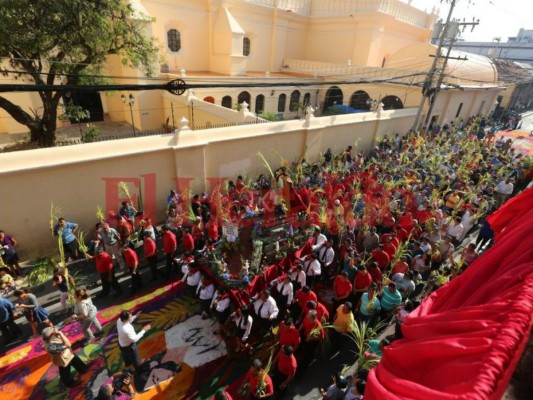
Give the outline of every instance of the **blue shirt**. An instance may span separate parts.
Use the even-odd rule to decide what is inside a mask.
[[[0,323],[4,323],[8,321],[10,316],[13,312],[14,310],[14,306],[12,302],[6,298],[0,297]]]
[[[57,224],[54,230],[57,235],[61,229],[62,231],[62,238],[64,243],[67,244],[72,242],[77,239],[76,238],[75,233],[74,235],[73,230],[77,228],[79,226],[77,224],[69,222],[65,222],[65,224],[62,228],[58,225]]]
[[[368,309],[369,300],[368,299],[368,293],[364,293],[361,298],[361,302],[359,311],[363,314],[363,315],[368,316],[374,315],[374,313],[369,312]],[[381,307],[379,299],[374,295],[373,299],[374,301],[372,308],[375,312],[381,309]]]
[[[402,301],[402,297],[400,292],[399,292],[396,288],[394,292],[390,292],[388,287],[386,287],[383,292],[383,295],[381,301],[381,305],[384,310],[389,311],[400,305]]]
[[[369,351],[374,354],[375,354],[381,357],[382,355],[382,351],[379,347],[380,341],[375,339],[369,341]]]

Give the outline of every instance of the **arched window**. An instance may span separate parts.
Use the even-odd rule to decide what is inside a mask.
[[[250,54],[250,39],[246,37],[244,37],[243,40],[243,55],[245,56],[249,56]]]
[[[181,36],[179,31],[175,29],[171,29],[167,31],[167,36],[168,46],[170,50],[174,52],[178,52],[181,48]]]
[[[355,91],[357,92],[353,93],[350,99],[350,107],[356,110],[370,110],[371,106],[371,99],[367,92],[363,91]]]
[[[238,96],[238,100],[237,98],[238,104],[243,104],[241,103],[246,102],[249,106],[251,102],[251,96],[249,92],[243,91]]]
[[[215,103],[215,101],[213,97],[212,96],[208,96],[204,98],[203,101],[213,104]]]
[[[310,93],[306,93],[304,96],[303,105],[304,103],[304,108],[310,105],[311,101],[311,95]]]
[[[259,94],[256,98],[255,108],[255,112],[256,114],[260,114],[264,112],[264,105],[265,99],[264,95]]]
[[[292,112],[297,111],[298,109],[299,104],[300,100],[300,92],[297,90],[296,90],[292,92],[290,98],[289,110]]]
[[[342,90],[338,87],[336,86],[332,86],[327,90],[324,102],[323,112],[324,110],[324,112],[329,108],[334,105],[342,105],[343,103],[343,94]]]
[[[231,109],[232,107],[232,100],[231,96],[224,96],[222,99],[221,104],[223,107]]]
[[[285,112],[286,100],[286,96],[285,94],[281,94],[278,99],[278,112],[283,113],[281,112]]]
[[[399,109],[403,109],[404,107],[402,102],[397,96],[389,95],[380,100],[382,104],[383,102],[383,110]]]

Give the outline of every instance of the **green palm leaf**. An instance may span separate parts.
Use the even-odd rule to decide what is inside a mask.
[[[140,314],[136,321],[137,323],[142,325],[149,324],[158,329],[166,330],[192,316],[198,313],[199,309],[199,304],[196,300],[189,297],[180,297],[174,301],[167,303],[163,308],[147,313]]]

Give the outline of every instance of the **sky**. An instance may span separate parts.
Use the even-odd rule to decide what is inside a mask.
[[[520,28],[530,29],[533,30],[533,0],[456,0],[456,5],[453,14],[453,18],[463,19],[464,18],[468,21],[472,21],[472,17],[481,20],[472,33],[468,26],[462,35],[462,38],[468,41],[487,41],[491,42],[496,37],[501,37],[501,42],[506,42],[508,37],[516,36]],[[420,9],[431,11],[434,5],[440,9],[440,17],[445,21],[449,8],[449,6],[446,1],[436,0],[413,0],[412,5]]]

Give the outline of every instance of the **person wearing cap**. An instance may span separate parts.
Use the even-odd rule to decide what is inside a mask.
[[[312,250],[315,252],[319,250],[325,243],[327,241],[327,237],[323,234],[322,235],[320,227],[316,226],[314,229],[313,235]]]
[[[163,250],[165,254],[166,260],[167,273],[170,277],[173,273],[172,267],[174,258],[176,254],[177,246],[177,242],[176,235],[170,230],[170,226],[165,224],[162,228],[163,232],[162,238],[163,240]]]
[[[100,278],[102,283],[102,290],[99,296],[101,297],[109,295],[111,286],[115,290],[117,296],[122,296],[123,291],[121,286],[115,276],[115,271],[112,258],[102,247],[98,247],[96,250],[95,256],[85,255],[89,259],[94,259],[98,273],[100,274]]]
[[[137,253],[126,244],[124,244],[121,249],[125,264],[129,272],[131,279],[131,295],[133,295],[143,288],[143,285],[139,269],[139,262],[138,258]]]
[[[319,389],[323,400],[344,400],[345,395],[345,391],[347,387],[348,383],[346,378],[338,371],[333,378],[333,383],[326,389]]]
[[[263,399],[267,399],[271,398],[274,393],[274,388],[273,383],[271,378],[263,368],[262,362],[258,359],[254,359],[252,362],[252,365],[246,375],[246,379],[249,383],[250,389],[250,399],[253,400]]]
[[[144,257],[148,264],[152,272],[152,282],[157,280],[159,277],[164,279],[165,275],[157,269],[157,247],[156,243],[149,232],[144,232],[143,237]]]
[[[283,345],[278,355],[278,359],[277,366],[278,373],[275,380],[276,382],[276,387],[282,390],[286,389],[287,387],[294,378],[296,374],[297,368],[297,361],[294,355],[294,350],[292,346],[288,345]]]
[[[319,261],[318,262],[318,257],[316,253],[312,253],[302,259],[303,263],[303,270],[306,275],[306,282],[307,286],[312,287],[316,280],[321,274],[321,265]]]
[[[279,313],[279,309],[276,302],[270,294],[270,292],[267,288],[267,290],[263,291],[258,299],[254,301],[253,305],[255,313],[258,318],[259,325],[263,331],[271,332],[273,322],[277,317]]]
[[[122,354],[126,368],[133,366],[137,372],[140,372],[141,366],[141,362],[138,354],[137,343],[151,328],[150,324],[143,326],[140,332],[136,333],[132,323],[136,317],[132,315],[130,311],[123,310],[120,314],[116,322],[119,348]]]
[[[80,374],[84,374],[88,369],[87,365],[72,351],[72,344],[68,338],[58,329],[51,327],[43,328],[42,334],[43,342],[43,347],[51,357],[52,364],[59,368],[59,374],[62,384],[68,388],[71,388],[81,383],[80,378],[73,379],[71,372],[71,366]]]

